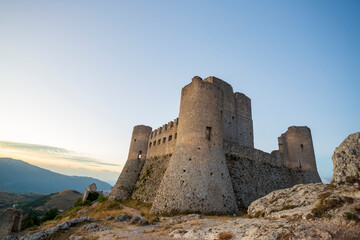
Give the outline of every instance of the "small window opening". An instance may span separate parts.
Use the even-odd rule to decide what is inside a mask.
[[[140,160],[142,156],[142,151],[139,151],[138,158]]]
[[[167,142],[166,141],[166,137],[163,138],[163,143]]]
[[[136,142],[136,139],[134,139],[134,142]]]
[[[159,146],[161,144],[161,140],[159,138],[158,143]]]
[[[211,132],[212,128],[210,127],[206,127],[206,137],[210,142],[211,138]]]
[[[232,116],[233,121],[234,120],[234,116]]]
[[[168,141],[171,141],[172,140],[172,136],[171,134],[168,138]]]
[[[302,143],[300,146],[301,148],[301,150],[302,152],[304,147]]]
[[[175,137],[173,138],[177,139],[177,133],[175,133]]]
[[[156,146],[156,141],[154,141],[153,144],[153,146]]]
[[[149,147],[150,149],[152,145],[152,142],[150,142]]]

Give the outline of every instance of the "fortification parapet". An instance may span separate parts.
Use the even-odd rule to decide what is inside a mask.
[[[181,119],[178,128],[178,137],[176,146],[163,179],[161,183],[151,210],[153,213],[166,212],[191,212],[214,213],[233,213],[237,211],[234,193],[223,150],[223,130],[222,119],[220,109],[222,108],[221,95],[222,93],[218,87],[211,83],[203,81],[199,77],[195,77],[191,83],[182,89],[179,118]]]
[[[144,164],[146,158],[148,147],[149,138],[152,130],[150,126],[139,125],[134,127],[131,140],[128,158],[124,167],[115,185],[112,189],[109,198],[112,200],[121,200],[126,199],[130,196],[134,186]]]

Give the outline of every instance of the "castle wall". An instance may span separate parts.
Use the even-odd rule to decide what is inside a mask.
[[[147,158],[144,165],[136,184],[132,194],[132,198],[148,203],[152,203],[154,200],[159,187],[164,175],[169,163],[171,157],[171,153],[167,155],[151,157]]]
[[[161,156],[173,153],[176,145],[177,139],[177,132],[179,120],[179,118],[176,119],[151,132],[148,144],[148,150],[147,155],[148,157]]]
[[[12,232],[18,232],[20,231],[22,216],[22,210],[12,208],[8,208],[1,212],[0,213],[0,239],[2,239],[8,234]]]
[[[241,93],[236,92],[235,94],[236,110],[237,115],[236,120],[238,139],[237,139],[241,146],[255,147],[254,146],[253,122],[252,120],[251,101],[251,99],[249,98],[245,95]]]
[[[109,198],[111,200],[120,200],[127,199],[131,194],[134,186],[141,171],[145,161],[147,153],[149,138],[152,128],[144,125],[140,125],[134,127],[132,135],[130,147],[127,161],[115,185],[112,189]]]
[[[253,127],[251,111],[251,100],[247,96],[243,94],[238,92],[234,93],[232,86],[222,80],[215,77],[209,77],[203,80],[205,82],[209,82],[221,90],[221,108],[219,109],[222,116],[223,126],[223,139],[225,147],[228,145],[238,144],[240,146],[247,146],[252,147],[254,146],[253,135]]]
[[[298,168],[304,170],[312,170],[317,169],[316,164],[314,151],[311,133],[310,129],[307,127],[303,127],[293,126],[288,128],[288,130],[278,138],[279,144],[279,149],[283,154],[285,161],[285,165],[290,168],[296,169]]]
[[[151,209],[152,213],[177,212],[227,213],[233,213],[237,212],[237,207],[230,177],[223,150],[223,130],[222,119],[220,111],[222,105],[221,98],[222,91],[214,85],[208,82],[203,81],[198,77],[194,77],[192,83],[186,86],[182,90],[180,108],[177,144],[154,201]]]
[[[239,208],[247,208],[251,202],[275,190],[291,187],[297,184],[302,184],[320,182],[320,179],[315,178],[318,176],[316,169],[309,170],[288,168],[284,164],[281,152],[275,151],[270,154],[256,149],[243,146],[239,147],[233,146],[231,149],[231,154],[227,154],[226,158],[230,174],[232,181],[236,199]]]

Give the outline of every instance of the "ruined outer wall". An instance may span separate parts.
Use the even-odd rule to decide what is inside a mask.
[[[242,146],[253,147],[254,147],[253,120],[252,122],[251,100],[250,98],[243,94],[238,92],[235,93],[236,111],[237,115],[236,122],[238,136],[238,140],[241,144]]]
[[[22,210],[10,208],[7,209],[0,213],[0,239],[3,239],[8,233],[13,232],[18,232],[20,231],[22,216]]]
[[[179,118],[175,119],[175,120],[168,123],[157,129],[152,132],[151,133],[148,144],[148,148],[147,157],[161,156],[173,153],[176,145],[177,137],[177,132],[179,120]]]
[[[253,148],[245,147],[236,148],[234,147],[231,154],[226,155],[227,162],[232,181],[237,203],[240,208],[247,208],[251,202],[275,190],[290,187],[294,185],[293,178],[289,168],[285,167],[281,162],[282,161],[273,155]]]
[[[231,149],[231,152],[226,154],[227,162],[232,181],[237,203],[240,208],[247,208],[251,202],[275,190],[291,187],[297,184],[303,184],[315,182],[320,182],[320,178],[316,178],[317,174],[317,170],[312,170],[287,167],[284,163],[284,156],[278,151],[274,151],[270,154],[256,149],[243,146],[239,147],[234,145]]]
[[[154,200],[157,192],[166,170],[168,166],[169,161],[171,157],[171,154],[162,156],[148,157],[146,160],[142,170],[134,188],[132,195],[132,198],[135,199],[140,200],[147,203],[152,203]]]
[[[110,200],[122,200],[130,197],[130,195],[136,182],[145,161],[147,153],[149,138],[152,128],[144,125],[140,125],[134,127],[132,135],[128,159],[115,185],[112,189],[110,195]]]
[[[315,158],[314,150],[311,133],[310,129],[308,127],[290,126],[287,131],[278,138],[279,144],[279,150],[282,154],[284,159],[284,164],[288,167],[292,169],[297,169],[308,172],[307,176],[303,183],[319,182],[320,178],[317,172],[317,168]]]
[[[237,208],[234,193],[223,150],[223,128],[220,110],[222,105],[221,98],[221,91],[211,83],[202,81],[200,77],[194,77],[192,83],[186,86],[182,90],[179,119],[178,136],[176,147],[174,153],[171,158],[163,179],[161,183],[151,210],[154,213],[179,212],[226,213],[233,213],[237,212]]]

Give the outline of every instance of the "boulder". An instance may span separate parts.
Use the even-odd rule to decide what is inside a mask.
[[[357,132],[348,136],[340,145],[336,148],[332,157],[333,165],[333,178],[332,183],[336,185],[347,184],[360,184],[360,132]]]

